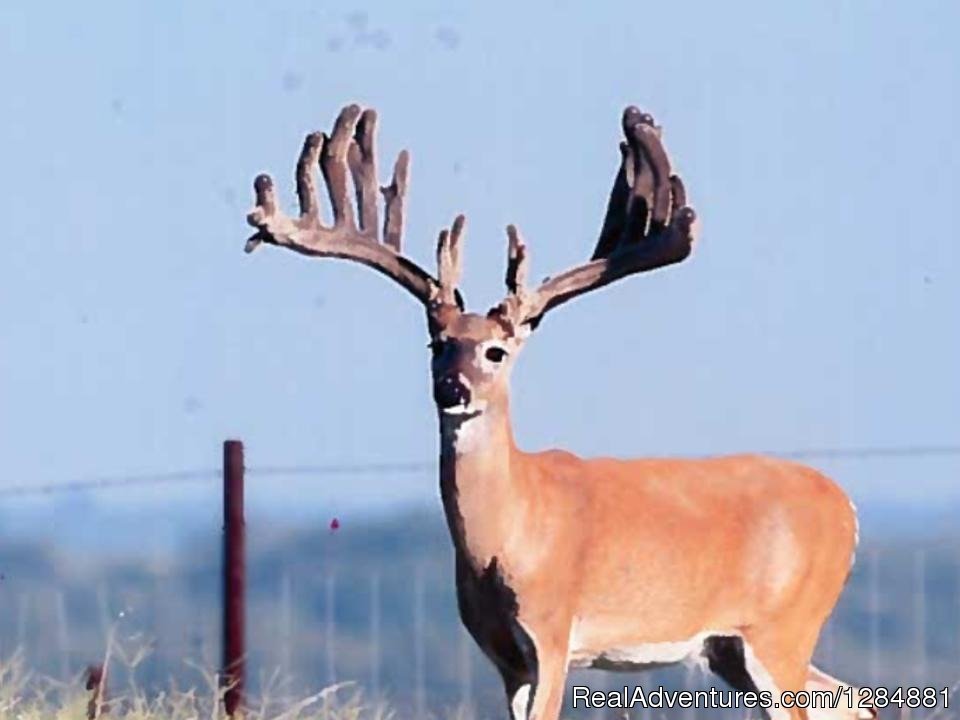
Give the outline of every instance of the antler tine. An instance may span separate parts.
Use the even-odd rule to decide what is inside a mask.
[[[386,205],[382,244],[378,239],[377,181],[375,153],[376,114],[372,109],[362,112],[357,105],[349,105],[340,112],[330,137],[318,132],[307,135],[297,163],[296,183],[300,209],[299,219],[290,218],[279,208],[272,178],[264,174],[257,177],[254,184],[256,205],[248,216],[248,222],[258,230],[247,240],[246,251],[251,251],[264,242],[285,247],[305,255],[353,260],[369,266],[395,280],[429,308],[434,307],[441,284],[422,268],[399,253],[403,221],[403,203],[406,192],[409,157],[405,151],[398,158],[391,185],[383,189]],[[334,222],[329,228],[321,222],[316,173],[319,164],[331,202]],[[354,185],[360,226],[358,229],[350,194],[351,178]],[[454,226],[458,236],[462,221]],[[453,259],[458,257],[454,247]]]
[[[624,277],[683,261],[692,251],[695,212],[686,203],[686,193],[679,177],[671,173],[670,161],[662,143],[660,130],[651,116],[631,106],[624,111],[622,123],[626,141],[620,145],[622,161],[613,185],[603,225],[591,261],[545,281],[523,304],[523,321],[535,324],[549,310],[573,298]]]
[[[452,226],[449,230],[445,229],[440,232],[438,239],[437,256],[440,292],[437,299],[442,304],[454,306],[458,305],[457,292],[461,274],[461,265],[460,242],[466,218],[461,214],[456,217]]]
[[[324,134],[315,131],[307,136],[297,164],[296,175],[296,183],[301,217],[319,218],[320,208],[315,179],[316,170],[324,143]]]
[[[634,174],[634,159],[632,151],[628,143],[624,141],[620,143],[621,163],[618,173],[614,180],[603,224],[597,244],[592,255],[591,260],[607,257],[616,247],[622,238]]]
[[[383,241],[397,252],[401,250],[402,235],[404,220],[404,207],[410,161],[409,154],[406,150],[402,150],[399,154],[395,164],[391,184],[380,188],[385,200],[385,214],[383,232]]]
[[[508,291],[511,295],[521,298],[526,295],[526,281],[528,273],[528,261],[527,248],[516,226],[512,225],[507,225],[508,245],[508,261],[506,277],[506,283]]]
[[[360,229],[363,234],[375,238],[378,230],[378,192],[375,147],[375,137],[377,117],[376,111],[372,109],[365,109],[356,124],[355,139],[350,143],[347,158],[355,188],[360,220]]]
[[[508,293],[505,299],[491,310],[489,314],[498,316],[507,321],[517,328],[523,323],[529,298],[526,283],[528,272],[528,259],[527,248],[516,226],[511,224],[507,226],[508,243],[507,266],[505,280]]]
[[[254,209],[248,213],[247,220],[250,225],[258,228],[256,232],[246,240],[244,250],[247,254],[251,253],[264,242],[280,244],[278,237],[294,232],[296,228],[292,221],[281,212],[278,208],[273,180],[269,174],[263,173],[256,177],[254,181],[255,203]],[[276,227],[276,231],[268,230],[267,225],[271,223]]]
[[[359,106],[354,104],[344,108],[336,119],[333,132],[323,145],[323,151],[320,157],[321,170],[328,190],[333,211],[335,227],[347,227],[353,230],[356,226],[353,209],[350,202],[347,176],[348,168],[347,158],[357,123],[361,113]]]

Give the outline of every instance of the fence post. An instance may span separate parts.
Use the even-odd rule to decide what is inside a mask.
[[[872,684],[877,687],[880,683],[880,615],[881,611],[880,600],[880,548],[874,550],[870,556],[869,612],[870,634],[870,676]]]
[[[69,629],[65,598],[63,591],[58,591],[56,596],[57,631],[60,659],[60,674],[62,679],[66,681],[70,680],[70,648]]]
[[[293,673],[292,650],[293,628],[293,608],[291,575],[289,569],[284,569],[281,579],[280,598],[280,665],[282,672],[282,681],[290,683]]]
[[[380,699],[380,685],[381,641],[380,637],[381,633],[380,578],[378,570],[374,572],[370,579],[370,627],[371,683],[371,689],[373,701],[379,703]]]
[[[21,655],[21,659],[26,663],[27,646],[26,648],[27,627],[29,620],[30,597],[25,593],[22,593],[19,597],[18,605],[17,624],[17,642],[16,649]]]
[[[915,551],[914,560],[914,621],[915,665],[916,681],[919,686],[926,680],[927,667],[926,634],[926,554],[923,548]]]
[[[324,608],[325,614],[326,654],[327,675],[329,686],[337,683],[336,659],[336,577],[335,572],[328,562],[325,583],[325,604]]]
[[[696,666],[691,664],[686,669],[685,685],[684,689],[693,692],[697,689],[699,678],[696,670]],[[695,708],[692,706],[685,711],[684,716],[689,720],[696,720],[697,713]]]
[[[244,512],[244,453],[242,441],[236,440],[226,440],[223,446],[223,498],[224,524],[222,605],[223,609],[223,650],[221,682],[227,688],[224,694],[224,705],[227,715],[232,716],[243,706],[245,675],[245,535]]]
[[[475,716],[473,704],[472,661],[471,653],[473,640],[465,628],[460,628],[460,683],[461,705],[467,718],[472,718]]]
[[[821,629],[820,643],[819,647],[820,661],[824,666],[829,667],[833,664],[834,648],[834,638],[835,624],[834,615],[832,612],[825,621]],[[834,612],[837,612],[835,607]]]
[[[424,619],[424,584],[423,569],[422,565],[416,565],[414,573],[413,621],[414,643],[414,688],[415,692],[414,703],[417,718],[422,718],[426,716],[425,683],[425,659],[424,636],[425,632]]]

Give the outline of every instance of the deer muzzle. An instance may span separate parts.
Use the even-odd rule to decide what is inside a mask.
[[[433,391],[435,403],[442,411],[447,412],[467,411],[471,403],[472,396],[471,391],[467,384],[459,375],[444,375],[435,381]]]

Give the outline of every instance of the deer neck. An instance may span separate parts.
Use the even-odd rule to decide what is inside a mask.
[[[449,528],[457,550],[464,553],[478,570],[487,566],[493,558],[502,556],[511,537],[518,525],[518,520],[524,506],[522,478],[518,470],[520,455],[514,442],[507,401],[500,404],[489,406],[482,415],[466,421],[441,415],[440,489]]]

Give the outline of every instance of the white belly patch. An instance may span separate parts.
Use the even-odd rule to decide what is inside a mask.
[[[665,642],[647,643],[627,647],[607,649],[597,654],[575,650],[571,650],[570,661],[571,667],[584,668],[593,668],[620,671],[640,670],[654,666],[667,664],[682,663],[698,666],[705,669],[706,658],[702,655],[706,638],[718,636],[740,636],[734,631],[706,631],[686,640]]]

